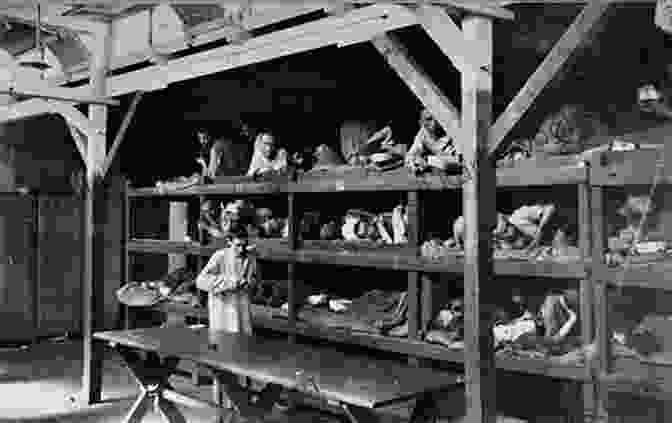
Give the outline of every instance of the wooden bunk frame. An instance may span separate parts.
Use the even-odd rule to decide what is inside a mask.
[[[335,260],[334,255],[320,254],[299,244],[297,220],[301,209],[300,198],[303,193],[316,191],[314,187],[294,183],[279,187],[268,184],[198,187],[179,195],[286,191],[289,205],[290,236],[286,247],[266,250],[268,258],[289,262],[290,298],[293,290],[294,266],[297,262],[318,262],[393,268],[409,271],[411,336],[407,343],[399,343],[390,348],[409,354],[445,360],[446,349],[422,346],[412,338],[418,333],[420,298],[428,293],[419,283],[419,272],[463,272],[466,304],[465,355],[454,360],[464,362],[467,382],[468,418],[482,422],[494,422],[496,414],[494,377],[496,364],[488,316],[483,309],[494,293],[488,283],[494,274],[540,274],[581,279],[582,314],[592,315],[592,288],[583,264],[564,272],[549,268],[539,271],[543,264],[515,268],[493,263],[490,233],[494,220],[496,185],[508,185],[506,175],[515,175],[515,170],[494,171],[492,157],[507,135],[607,9],[609,1],[591,0],[502,114],[492,123],[492,19],[513,19],[510,11],[493,3],[479,0],[451,0],[422,2],[422,6],[379,3],[372,0],[374,4],[352,9],[346,8],[336,15],[232,45],[169,61],[167,65],[155,66],[112,77],[105,76],[109,67],[111,38],[110,24],[97,25],[97,44],[92,56],[90,85],[58,91],[61,101],[49,100],[54,92],[36,84],[31,93],[37,98],[0,108],[0,121],[9,121],[45,113],[60,113],[74,126],[73,136],[87,168],[84,215],[84,365],[82,401],[89,404],[100,401],[102,374],[102,352],[91,336],[101,327],[103,280],[100,276],[102,243],[99,217],[104,178],[128,124],[124,124],[110,152],[106,151],[107,108],[111,97],[134,92],[150,91],[163,88],[172,82],[181,81],[328,45],[370,41],[421,102],[457,140],[465,159],[468,178],[455,181],[453,188],[463,188],[463,212],[467,222],[465,258],[450,263],[430,264],[412,254],[404,258],[371,256],[365,260],[352,258]],[[462,74],[462,109],[458,110],[413,60],[400,42],[388,33],[392,30],[411,25],[420,25]],[[599,245],[591,245],[589,203],[597,201],[597,193],[589,194],[587,171],[573,168],[564,176],[553,175],[555,168],[546,172],[549,182],[577,184],[580,208],[582,251],[587,254],[592,249],[595,263]],[[421,207],[420,194],[427,186],[401,182],[389,188],[408,192],[410,246],[418,250]],[[209,249],[166,243],[153,247],[148,242],[133,241],[128,243],[128,251],[209,254]],[[586,382],[595,381],[586,369],[580,369],[574,378],[562,369],[555,376]],[[298,331],[295,304],[290,300],[288,325]],[[88,117],[78,112],[71,104],[78,101],[91,103]],[[377,190],[386,183],[384,178],[374,183],[359,185],[355,189]],[[584,319],[584,336],[592,336],[592,319]],[[532,367],[511,363],[502,367],[527,371]],[[430,189],[448,189],[444,182],[430,181]],[[539,362],[540,373],[554,376],[553,372]],[[460,11],[461,29],[454,21],[453,11]],[[130,193],[137,196],[158,194],[145,190]],[[338,185],[321,190],[344,191],[346,186]],[[138,96],[129,114],[129,122],[138,100]],[[597,332],[603,334],[606,328],[598,325]],[[599,223],[592,235],[600,235]],[[331,333],[324,337],[340,338]]]

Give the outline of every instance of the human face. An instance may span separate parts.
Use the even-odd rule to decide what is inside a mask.
[[[420,121],[421,126],[426,130],[432,133],[436,132],[438,128],[438,123],[434,117],[427,110],[423,110],[421,114]]]
[[[245,255],[247,250],[247,241],[243,239],[239,238],[234,238],[231,242],[231,248],[233,249],[235,257],[241,257]]]
[[[207,133],[203,131],[199,131],[197,134],[198,139],[200,144],[204,145],[208,143],[209,141],[209,137]]]
[[[275,141],[273,136],[269,134],[265,134],[261,136],[259,143],[259,148],[264,157],[271,158],[275,152]]]

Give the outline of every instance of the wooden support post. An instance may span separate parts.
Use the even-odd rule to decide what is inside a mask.
[[[496,373],[492,331],[493,313],[488,308],[494,296],[492,284],[493,270],[491,232],[495,222],[495,197],[496,181],[494,167],[488,153],[488,132],[491,124],[492,102],[492,79],[490,74],[482,72],[462,72],[462,140],[463,154],[469,177],[463,185],[463,213],[466,223],[464,256],[465,344],[465,366],[467,409],[467,422],[494,423],[496,418]],[[477,16],[466,16],[463,21],[462,26],[465,39],[474,46],[474,56],[479,68],[492,69],[492,23],[488,18]]]
[[[408,309],[407,313],[408,325],[408,335],[410,339],[418,339],[420,335],[420,281],[420,272],[408,272],[408,284],[407,293]],[[417,191],[409,191],[407,199],[408,229],[408,246],[413,249],[415,254],[419,254],[419,250],[421,233],[421,220],[420,216],[421,210],[420,193]]]
[[[592,253],[592,236],[590,190],[590,185],[587,183],[582,183],[578,185],[578,218],[579,236],[578,243],[581,253],[582,259],[589,260]],[[584,345],[588,345],[594,341],[594,298],[593,285],[590,277],[579,281],[579,289],[580,313],[582,325],[581,330],[582,341]],[[595,384],[589,383],[583,384],[583,404],[582,402],[583,413],[595,403],[596,393],[595,388]],[[590,377],[590,369],[587,367],[588,376]]]
[[[302,215],[295,193],[288,193],[288,240],[290,250],[295,251],[300,248],[299,242],[300,232],[300,222]],[[293,330],[296,326],[297,316],[298,311],[297,308],[296,263],[293,261],[288,264],[288,319],[289,325]],[[294,333],[290,332],[289,338],[290,342],[295,342],[296,338]]]
[[[123,232],[122,245],[122,278],[121,285],[123,286],[131,281],[131,270],[132,268],[131,257],[128,250],[128,241],[131,235],[130,226],[131,217],[130,198],[128,193],[130,186],[130,182],[126,179],[124,183],[122,207],[122,228]],[[127,306],[123,305],[122,306],[120,315],[122,320],[124,329],[130,329],[131,323],[129,317],[129,310]]]
[[[104,301],[103,297],[105,280],[103,271],[105,262],[104,251],[104,223],[105,213],[104,188],[101,178],[102,165],[106,154],[106,141],[105,130],[107,123],[107,105],[90,105],[89,110],[89,118],[94,127],[99,129],[94,133],[89,133],[87,149],[87,182],[84,194],[84,242],[83,297],[83,335],[84,339],[83,400],[89,405],[101,401],[103,349],[99,342],[94,342],[93,333],[103,329]],[[111,49],[111,25],[107,24],[107,30],[96,41],[96,48],[92,56],[90,85],[93,96],[105,97],[106,89],[106,77]]]
[[[434,41],[441,50],[451,61],[456,68],[461,72],[480,72],[479,68],[473,63],[477,62],[471,56],[474,50],[464,38],[461,30],[447,11],[437,6],[421,6],[415,11],[418,16],[418,20],[424,30]]]
[[[544,60],[530,77],[492,127],[490,133],[490,145],[489,149],[491,153],[496,152],[504,138],[521,118],[546,86],[553,78],[576,49],[584,42],[594,25],[605,12],[609,4],[609,0],[594,0],[587,3],[581,12],[548,54]]]
[[[608,286],[606,282],[600,278],[600,272],[596,270],[605,266],[604,254],[606,243],[604,196],[604,189],[599,186],[593,186],[591,197],[592,219],[592,264],[593,268],[592,279],[594,284],[595,318],[595,332],[598,355],[598,363],[597,374],[598,378],[611,372],[611,333],[609,325]],[[606,403],[608,395],[607,391],[603,385],[598,384],[595,411],[597,415],[606,415]]]
[[[170,202],[169,207],[169,239],[172,241],[184,241],[188,234],[188,202]],[[168,259],[168,272],[172,272],[178,269],[186,266],[187,258],[185,254],[169,254]]]
[[[372,40],[373,45],[385,59],[390,67],[398,74],[420,101],[433,115],[448,134],[459,140],[460,124],[460,117],[457,109],[429,77],[412,58],[404,46],[393,35],[385,34],[377,37]]]

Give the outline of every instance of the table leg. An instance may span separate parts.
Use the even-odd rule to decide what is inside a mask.
[[[155,397],[155,407],[156,411],[160,414],[162,418],[165,423],[187,423],[186,420],[178,408],[171,402],[159,396]]]
[[[213,374],[222,396],[226,396],[230,402],[231,408],[231,415],[235,417],[252,418],[262,419],[266,413],[268,413],[279,396],[281,391],[280,386],[268,385],[259,395],[259,399],[254,405],[250,404],[250,397],[249,392],[240,385],[240,377],[229,373],[213,370]]]
[[[138,397],[130,411],[128,412],[123,421],[125,423],[140,423],[149,410],[152,404],[152,399],[148,393],[143,388],[143,391]]]
[[[166,423],[187,423],[184,417],[174,404],[162,397],[163,390],[171,388],[168,378],[175,372],[179,359],[174,357],[168,357],[163,360],[155,353],[147,353],[147,359],[143,360],[140,354],[126,347],[117,346],[116,350],[120,354],[131,374],[138,384],[142,392],[125,418],[124,423],[140,423],[153,404]]]

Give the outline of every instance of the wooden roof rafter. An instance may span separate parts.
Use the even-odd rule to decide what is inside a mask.
[[[239,67],[262,62],[297,53],[312,50],[331,45],[346,45],[351,42],[361,42],[369,40],[379,34],[416,24],[416,16],[406,8],[398,5],[377,4],[352,10],[341,16],[331,16],[297,26],[256,37],[239,44],[227,45],[184,57],[171,60],[165,65],[158,65],[107,78],[108,95],[114,97],[138,91],[150,91],[164,88],[171,83],[184,81]],[[88,86],[72,88],[73,93],[81,95],[88,93]]]

